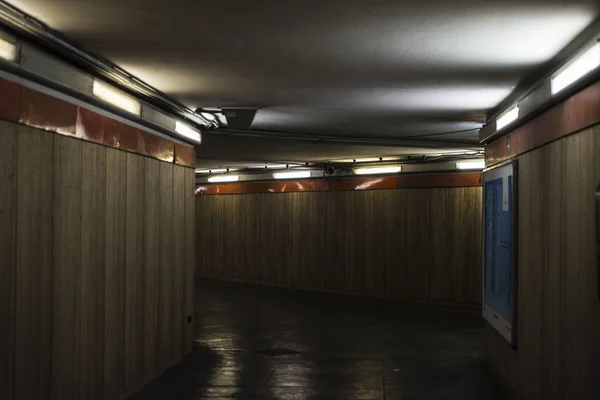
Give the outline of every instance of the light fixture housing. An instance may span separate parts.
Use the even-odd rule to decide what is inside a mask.
[[[199,170],[195,170],[196,175],[197,174],[209,174],[213,173],[215,174],[220,173],[224,173],[229,171],[226,169],[211,169]]]
[[[206,119],[210,121],[213,121],[217,118],[216,117],[214,114],[206,112],[201,112],[200,115]]]
[[[217,176],[213,176],[208,178],[208,181],[211,183],[233,182],[235,182],[239,181],[239,175],[219,175]]]
[[[176,121],[175,130],[177,133],[189,139],[199,143],[201,142],[201,133],[195,129],[188,125],[180,121]]]
[[[295,179],[310,178],[311,176],[311,171],[290,171],[288,172],[284,172],[274,173],[273,176],[274,179]]]
[[[10,41],[5,38],[0,36],[0,59],[7,60],[5,61],[13,62],[17,61],[18,55],[18,45]]]
[[[401,168],[400,164],[395,166],[389,166],[367,167],[354,169],[354,173],[357,175],[361,175],[382,174],[388,174],[397,173],[401,172]]]
[[[141,114],[141,104],[138,100],[111,86],[99,80],[94,80],[93,85],[93,95],[114,106],[124,110],[139,117]]]
[[[568,64],[551,79],[551,89],[552,95],[555,95],[579,80],[600,66],[600,43],[596,43],[593,47],[589,49]]]
[[[486,163],[485,165],[485,160],[470,160],[466,161],[458,161],[456,164],[457,169],[462,170],[481,170],[485,169]]]
[[[505,112],[499,117],[498,118],[496,122],[496,130],[500,130],[511,123],[518,119],[519,115],[519,107],[520,106],[516,105],[515,106]]]

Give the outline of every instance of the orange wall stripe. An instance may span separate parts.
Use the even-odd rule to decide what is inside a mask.
[[[490,166],[535,149],[556,140],[600,123],[600,81],[586,88],[540,115],[486,146],[486,165]]]
[[[414,174],[391,177],[349,178],[326,179],[299,181],[285,181],[253,182],[217,185],[200,185],[196,191],[196,195],[248,194],[253,193],[282,193],[324,191],[351,191],[408,188],[459,187],[477,187],[482,186],[482,173],[438,173],[436,174]]]
[[[194,148],[181,145],[173,141],[153,134],[87,109],[49,95],[0,78],[0,119],[9,121],[61,134],[147,156],[163,161],[194,168],[196,155]],[[176,159],[176,148],[178,155]]]

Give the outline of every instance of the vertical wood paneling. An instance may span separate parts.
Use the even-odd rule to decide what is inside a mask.
[[[14,321],[16,258],[15,250],[16,246],[17,184],[17,126],[0,121],[0,321]],[[14,328],[14,324],[8,324],[0,332],[0,398],[13,399],[13,390]]]
[[[345,275],[344,290],[352,292],[363,292],[364,288],[364,253],[365,237],[363,203],[364,192],[360,191],[347,192],[345,198],[346,203],[344,220],[346,228],[343,241],[344,247],[345,258],[344,262],[346,274]]]
[[[518,290],[518,346],[515,351],[493,332],[486,334],[487,353],[492,363],[502,374],[522,399],[594,399],[600,396],[598,373],[600,366],[600,347],[597,339],[600,334],[600,306],[598,296],[594,222],[595,209],[594,190],[600,179],[600,164],[597,155],[600,150],[599,127],[594,127],[535,150],[519,157]]]
[[[239,275],[242,280],[253,282],[257,282],[259,279],[260,258],[261,240],[262,242],[261,231],[262,222],[259,218],[261,211],[261,196],[257,194],[252,194],[240,197],[245,206],[244,211],[241,216],[243,229],[241,246],[244,254],[245,265],[243,266],[243,270]],[[205,251],[210,252],[210,248]]]
[[[173,166],[118,150],[36,129],[0,121],[0,315],[6,326],[0,335],[0,399],[118,399],[155,377],[160,370],[180,360],[183,353],[191,350],[192,325],[187,325],[187,315],[193,315],[194,267],[194,170],[178,166],[175,192],[173,186]],[[165,359],[158,363],[158,327],[163,329],[167,351]],[[167,307],[158,319],[159,281]],[[178,242],[177,254],[173,246],[174,238]],[[173,216],[173,203],[178,209]]]
[[[382,192],[382,206],[381,210],[383,217],[383,242],[386,244],[385,249],[385,272],[384,276],[385,292],[386,296],[397,298],[406,298],[407,294],[406,290],[407,284],[407,260],[408,256],[407,245],[407,238],[409,234],[406,229],[407,219],[407,213],[406,190],[391,190]]]
[[[430,294],[432,300],[447,301],[453,301],[454,261],[454,238],[459,235],[463,234],[464,230],[458,230],[447,229],[447,226],[457,226],[454,221],[455,213],[455,208],[454,204],[457,193],[463,189],[458,189],[432,189],[429,191],[430,203],[430,251],[429,255],[430,259]],[[459,276],[460,279],[466,280],[466,276]]]
[[[454,188],[450,189],[412,189],[336,192],[305,192],[274,194],[249,194],[196,196],[198,254],[197,269],[203,276],[330,291],[363,293],[415,300],[429,300],[429,292],[435,292],[433,301],[480,303],[481,221],[481,188]],[[410,220],[407,214],[410,196]],[[457,263],[461,264],[457,272],[453,267]],[[204,264],[213,264],[215,268],[210,269]],[[429,203],[432,193],[435,198]]]
[[[157,334],[158,318],[157,314],[158,302],[158,291],[159,239],[159,184],[160,162],[146,157],[144,171],[144,209],[145,231],[144,266],[143,336],[137,339],[143,342],[143,360],[144,366],[143,375],[146,380],[153,378],[158,371],[159,367],[157,353]]]
[[[291,216],[293,199],[293,195],[289,193],[285,193],[275,197],[277,201],[274,216],[276,222],[275,245],[274,249],[275,261],[273,265],[275,278],[275,283],[282,285],[289,285],[291,282],[291,244],[292,236],[291,232],[292,228]]]
[[[53,312],[52,281],[52,201],[47,201],[52,192],[53,172],[53,136],[35,129],[18,126],[18,148],[17,225],[16,258],[17,263],[15,300],[14,393],[15,399],[49,399],[50,387],[51,341]]]
[[[105,263],[106,215],[106,148],[82,141],[83,160],[82,169],[82,208],[81,239],[82,249],[81,253],[80,328],[80,336],[81,344],[79,365],[81,389],[81,397],[87,399],[104,399],[104,358],[103,349],[104,345]]]
[[[244,234],[246,230],[245,226],[246,222],[246,219],[241,217],[239,214],[247,212],[246,207],[247,203],[242,201],[242,197],[238,195],[233,195],[228,198],[229,202],[228,206],[229,220],[231,224],[229,232],[228,240],[232,241],[237,244],[230,254],[230,266],[244,266],[241,268],[226,268],[227,276],[232,279],[238,280],[243,279],[243,277],[246,273],[247,264],[245,258],[245,249],[242,244],[245,239]]]
[[[581,388],[581,397],[586,398],[600,398],[600,347],[598,340],[600,333],[600,303],[598,294],[600,290],[597,265],[595,236],[596,224],[594,218],[596,211],[594,195],[595,189],[600,182],[600,161],[598,161],[600,127],[596,127],[589,130],[588,134],[580,136],[580,151],[579,156],[581,163],[579,171],[580,193],[578,201],[580,216],[580,240],[578,245],[580,261],[580,319],[579,323],[581,327],[579,340],[580,368],[579,384]]]
[[[195,170],[187,168],[185,172],[184,194],[185,200],[184,233],[185,248],[184,279],[184,308],[185,326],[183,338],[183,351],[186,354],[192,351],[193,337],[193,321],[189,319],[194,317],[195,285],[195,242],[195,200],[194,196],[195,182]]]
[[[261,244],[266,246],[261,246],[259,272],[259,281],[267,283],[276,283],[274,270],[275,258],[274,252],[277,250],[272,245],[277,242],[276,233],[277,235],[277,222],[275,217],[277,200],[278,196],[263,196],[261,203]],[[227,201],[227,195],[222,199],[216,199],[219,204]],[[224,219],[220,214],[219,220]],[[225,262],[228,260],[222,260]]]
[[[78,328],[80,324],[81,238],[82,210],[82,141],[62,136],[55,136],[54,141],[53,200],[53,238],[52,291],[53,295],[52,306],[52,364],[51,371],[52,397],[59,399],[80,398],[79,369],[80,333]]]
[[[360,203],[363,207],[364,229],[365,234],[364,237],[364,290],[366,293],[379,294],[384,294],[386,261],[386,253],[391,249],[382,242],[390,232],[385,232],[385,219],[391,217],[389,214],[385,216],[384,206],[384,197],[388,191],[365,191],[361,193],[362,200]]]
[[[326,227],[327,231],[326,236],[327,243],[326,250],[326,264],[324,269],[326,286],[326,290],[339,291],[346,291],[345,282],[347,270],[346,259],[346,245],[345,241],[346,235],[346,210],[347,204],[345,200],[346,192],[327,192],[327,222]]]
[[[314,288],[322,289],[326,288],[327,280],[325,273],[327,270],[324,265],[327,261],[327,230],[328,222],[327,209],[328,211],[327,202],[328,194],[324,192],[316,192],[312,194],[310,219],[311,221],[311,231],[309,235],[305,236],[303,240],[309,241],[310,245],[309,253],[310,255],[310,262],[308,271],[310,286]]]
[[[126,238],[125,295],[125,390],[130,392],[141,379],[143,352],[143,341],[139,339],[143,337],[143,315],[140,311],[143,306],[144,295],[143,291],[144,287],[144,251],[145,247],[144,238],[144,183],[145,179],[144,170],[144,158],[128,152],[126,161],[127,165],[126,174],[127,187],[126,198]]]
[[[173,229],[173,166],[165,163],[160,163],[159,224],[159,247],[158,314],[158,347],[159,365],[166,366],[170,364],[173,358],[171,352],[172,335],[177,334],[171,330],[172,324],[173,297],[171,292],[173,285],[172,263],[174,254]]]
[[[542,398],[549,400],[560,399],[562,390],[560,375],[560,351],[556,350],[560,348],[561,328],[560,324],[561,312],[560,306],[562,265],[563,261],[561,244],[563,240],[562,233],[565,222],[561,210],[564,205],[564,193],[561,187],[564,185],[563,166],[560,162],[555,161],[565,159],[564,148],[560,142],[555,142],[546,149],[547,156],[545,160],[546,165],[541,166],[547,173],[546,179],[542,182],[545,187],[541,191],[542,195],[548,202],[546,207],[539,207],[542,211],[542,216],[545,226],[540,226],[544,247],[548,249],[546,260],[541,266],[543,271],[543,296],[542,300],[544,305],[541,316],[544,322],[543,328],[542,353]]]
[[[410,230],[407,239],[407,282],[406,293],[408,298],[419,299],[423,300],[428,299],[430,295],[429,290],[430,274],[429,251],[430,235],[429,226],[429,213],[430,209],[429,202],[429,189],[409,189],[407,192],[407,226]]]
[[[125,320],[126,225],[127,193],[127,153],[107,147],[106,198],[106,254],[105,277],[105,292],[104,363],[105,399],[110,400],[117,398],[124,390],[125,356],[125,338],[124,334]]]
[[[172,223],[173,245],[173,259],[171,273],[172,281],[171,292],[172,298],[171,303],[172,307],[171,316],[171,329],[173,333],[171,337],[171,352],[172,362],[174,363],[180,358],[183,353],[183,334],[185,327],[184,323],[185,319],[184,315],[185,311],[184,303],[185,301],[184,282],[185,276],[184,271],[185,255],[186,251],[185,246],[185,199],[184,195],[185,185],[185,167],[173,166],[173,214]]]

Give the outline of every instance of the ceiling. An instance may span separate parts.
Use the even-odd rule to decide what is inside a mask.
[[[14,5],[76,41],[88,51],[101,55],[189,107],[259,107],[251,130],[275,132],[254,137],[215,133],[207,134],[197,151],[200,164],[274,160],[291,162],[399,154],[422,154],[472,149],[487,112],[503,101],[519,84],[555,56],[600,15],[600,4],[595,0],[419,0],[255,0],[190,1],[186,0],[85,0],[11,0]],[[320,135],[324,140],[308,142],[286,134]],[[357,143],[342,138],[360,139]],[[341,139],[330,142],[329,136]]]

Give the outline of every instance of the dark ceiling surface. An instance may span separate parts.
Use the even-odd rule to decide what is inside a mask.
[[[12,4],[66,35],[91,52],[104,56],[151,85],[192,108],[240,106],[260,107],[251,129],[281,132],[373,138],[403,138],[409,140],[434,140],[439,149],[461,150],[461,143],[477,143],[477,130],[485,120],[487,111],[495,107],[513,91],[519,82],[552,58],[599,16],[600,6],[598,0],[342,0],[229,0],[213,1],[169,0],[11,0]],[[211,145],[217,133],[205,137],[205,151],[199,148],[199,159],[210,149],[227,149],[226,159],[249,159],[248,148],[229,137]],[[340,144],[314,143],[306,149],[293,140],[288,146],[299,146],[290,155],[308,159],[327,158],[328,149],[337,154]],[[413,153],[424,147],[406,142],[401,146],[371,147],[349,146],[342,153],[364,152]],[[284,158],[273,151],[283,151],[280,146],[268,146],[269,139],[262,138],[266,146],[255,146],[251,159]],[[207,159],[220,159],[220,154],[211,154]]]

